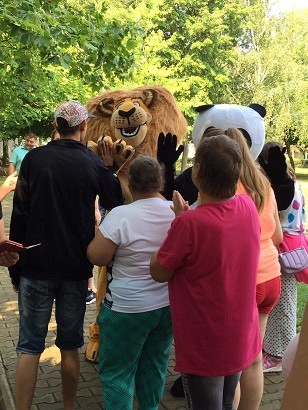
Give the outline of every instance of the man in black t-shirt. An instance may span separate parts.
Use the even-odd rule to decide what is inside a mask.
[[[100,158],[88,150],[82,143],[87,129],[87,119],[92,116],[83,105],[76,101],[71,100],[58,105],[55,114],[55,126],[60,135],[60,139],[49,142],[46,146],[37,148],[29,152],[22,163],[14,197],[10,233],[10,239],[27,245],[42,243],[37,247],[20,254],[20,261],[9,270],[14,288],[19,294],[20,330],[16,352],[20,353],[16,379],[16,409],[31,407],[36,381],[39,358],[45,347],[45,341],[54,298],[56,302],[57,337],[55,343],[60,348],[64,408],[73,408],[78,385],[79,373],[79,358],[78,349],[84,345],[83,324],[86,305],[87,285],[88,278],[92,276],[93,266],[86,257],[86,249],[95,232],[95,199],[98,194],[103,206],[109,210],[123,202],[120,184],[112,172],[105,166]]]

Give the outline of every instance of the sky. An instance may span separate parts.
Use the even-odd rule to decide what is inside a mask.
[[[295,9],[299,9],[308,8],[308,0],[277,0],[277,3],[273,8],[279,12],[289,11],[290,10]]]

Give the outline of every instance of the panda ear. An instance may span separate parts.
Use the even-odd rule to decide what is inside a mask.
[[[200,113],[205,111],[215,106],[213,105],[215,104],[208,104],[206,105],[202,105],[194,108],[196,112]]]
[[[266,111],[265,107],[264,107],[261,105],[254,103],[253,103],[248,106],[260,114],[260,115],[263,119],[266,115]]]

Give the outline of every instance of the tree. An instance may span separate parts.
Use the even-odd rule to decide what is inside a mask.
[[[124,14],[131,16],[134,21],[141,25],[141,37],[139,37],[139,45],[135,49],[136,58],[131,77],[129,81],[118,81],[117,85],[153,84],[158,83],[164,86],[174,93],[182,110],[191,124],[195,117],[194,107],[203,103],[217,102],[224,102],[225,90],[232,76],[232,67],[236,56],[235,49],[238,39],[246,25],[246,8],[244,0],[218,1],[189,0],[169,1],[165,0],[149,1],[124,1],[122,9],[117,2],[118,16],[121,16],[121,9]]]
[[[250,28],[241,39],[238,51],[238,58],[234,68],[234,75],[231,89],[238,102],[245,104],[256,102],[263,104],[267,110],[266,122],[267,138],[281,141],[286,145],[288,154],[292,163],[291,145],[298,144],[307,145],[308,139],[304,131],[308,125],[307,113],[308,103],[307,93],[308,89],[308,10],[297,11],[276,15],[271,12],[271,1],[251,1],[249,7],[251,11]]]
[[[13,0],[9,2],[1,2],[0,9],[0,73],[2,80],[0,91],[0,137],[5,138],[15,137],[27,129],[34,128],[48,135],[52,113],[55,105],[61,100],[74,97],[84,101],[104,86],[105,77],[125,77],[127,69],[133,64],[134,54],[130,52],[130,45],[134,43],[134,36],[138,30],[137,26],[131,27],[128,22],[120,25],[111,16],[108,20],[102,17],[107,9],[103,1],[85,1],[73,0],[65,1]]]

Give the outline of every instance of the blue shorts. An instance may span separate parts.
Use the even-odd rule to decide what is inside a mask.
[[[48,330],[48,326],[51,316],[54,298],[56,300],[55,309],[55,315],[57,326],[57,333],[55,344],[62,350],[74,350],[83,346],[84,342],[83,331],[84,317],[86,308],[87,280],[75,281],[41,280],[20,277],[20,282],[18,298],[19,308],[19,339],[16,351],[20,353],[37,354],[41,354],[45,348],[45,340]]]

